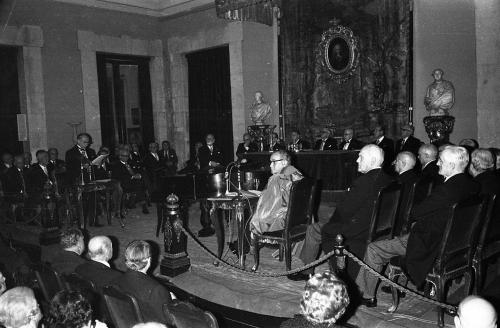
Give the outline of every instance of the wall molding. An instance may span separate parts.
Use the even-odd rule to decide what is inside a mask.
[[[96,34],[90,31],[78,30],[78,47],[81,53],[83,92],[85,119],[85,130],[92,135],[95,145],[102,145],[99,98],[96,52],[100,52],[126,55],[150,57],[150,74],[154,127],[156,140],[164,140],[168,135],[165,100],[165,84],[164,71],[163,44],[161,40],[152,40],[134,39],[127,36],[117,37]]]

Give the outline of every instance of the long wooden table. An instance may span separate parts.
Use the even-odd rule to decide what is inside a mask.
[[[350,151],[337,150],[333,151],[303,151],[292,154],[292,164],[308,177],[315,178],[321,181],[322,190],[344,190],[348,188],[353,180],[357,175],[357,160],[359,151]],[[251,153],[241,154],[242,157],[247,159],[251,164],[264,168],[269,167],[270,152],[255,152]]]

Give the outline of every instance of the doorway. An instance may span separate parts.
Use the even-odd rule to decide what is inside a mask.
[[[23,146],[22,142],[18,141],[17,114],[20,114],[19,84],[18,67],[18,54],[19,48],[4,46],[0,46],[0,153],[6,152],[17,153],[23,152]]]
[[[194,144],[199,141],[204,143],[206,134],[213,133],[216,139],[216,143],[221,150],[223,154],[225,165],[234,159],[232,115],[230,75],[229,56],[229,45],[190,53],[186,55],[188,64],[188,83],[189,105],[189,138],[192,148],[190,153],[193,153]]]
[[[120,144],[137,143],[142,150],[147,149],[147,145],[154,140],[154,128],[152,108],[152,100],[149,67],[149,58],[145,57],[126,56],[97,53],[98,80],[101,126],[102,144],[113,149]]]

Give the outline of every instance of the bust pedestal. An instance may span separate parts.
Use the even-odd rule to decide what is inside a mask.
[[[160,222],[164,237],[164,249],[165,253],[160,265],[160,271],[162,275],[173,277],[187,271],[190,266],[190,260],[187,254],[187,237],[183,232],[181,228],[185,225],[181,217],[181,210],[179,204],[179,199],[175,194],[170,194],[167,198],[165,203],[161,204],[161,209],[158,214],[161,215]]]
[[[449,142],[449,136],[453,130],[455,120],[454,116],[444,115],[442,116],[428,116],[424,117],[423,122],[431,143],[432,143],[439,147],[441,145]]]
[[[259,151],[264,151],[264,145],[266,144],[270,144],[271,137],[270,137],[273,132],[274,128],[275,130],[276,125],[267,125],[261,124],[263,125],[252,125],[247,128],[248,133],[250,134],[257,144],[259,148]]]

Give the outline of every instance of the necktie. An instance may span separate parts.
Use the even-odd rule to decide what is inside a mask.
[[[348,149],[350,142],[346,142],[344,145],[343,150],[348,150]]]
[[[18,170],[22,186],[22,191],[20,192],[25,193],[25,182],[23,174],[23,171],[22,170]]]
[[[213,151],[213,146],[209,146],[210,153],[214,152]]]
[[[40,165],[42,169],[46,176],[47,175],[48,177],[48,172],[46,166],[44,166]]]
[[[154,157],[157,161],[159,161],[158,154],[154,153],[152,153]]]
[[[402,150],[406,141],[405,139],[402,139],[401,146],[401,150]]]
[[[322,140],[321,147],[320,145],[320,150],[323,151],[324,149],[325,143],[326,145],[326,140]]]

